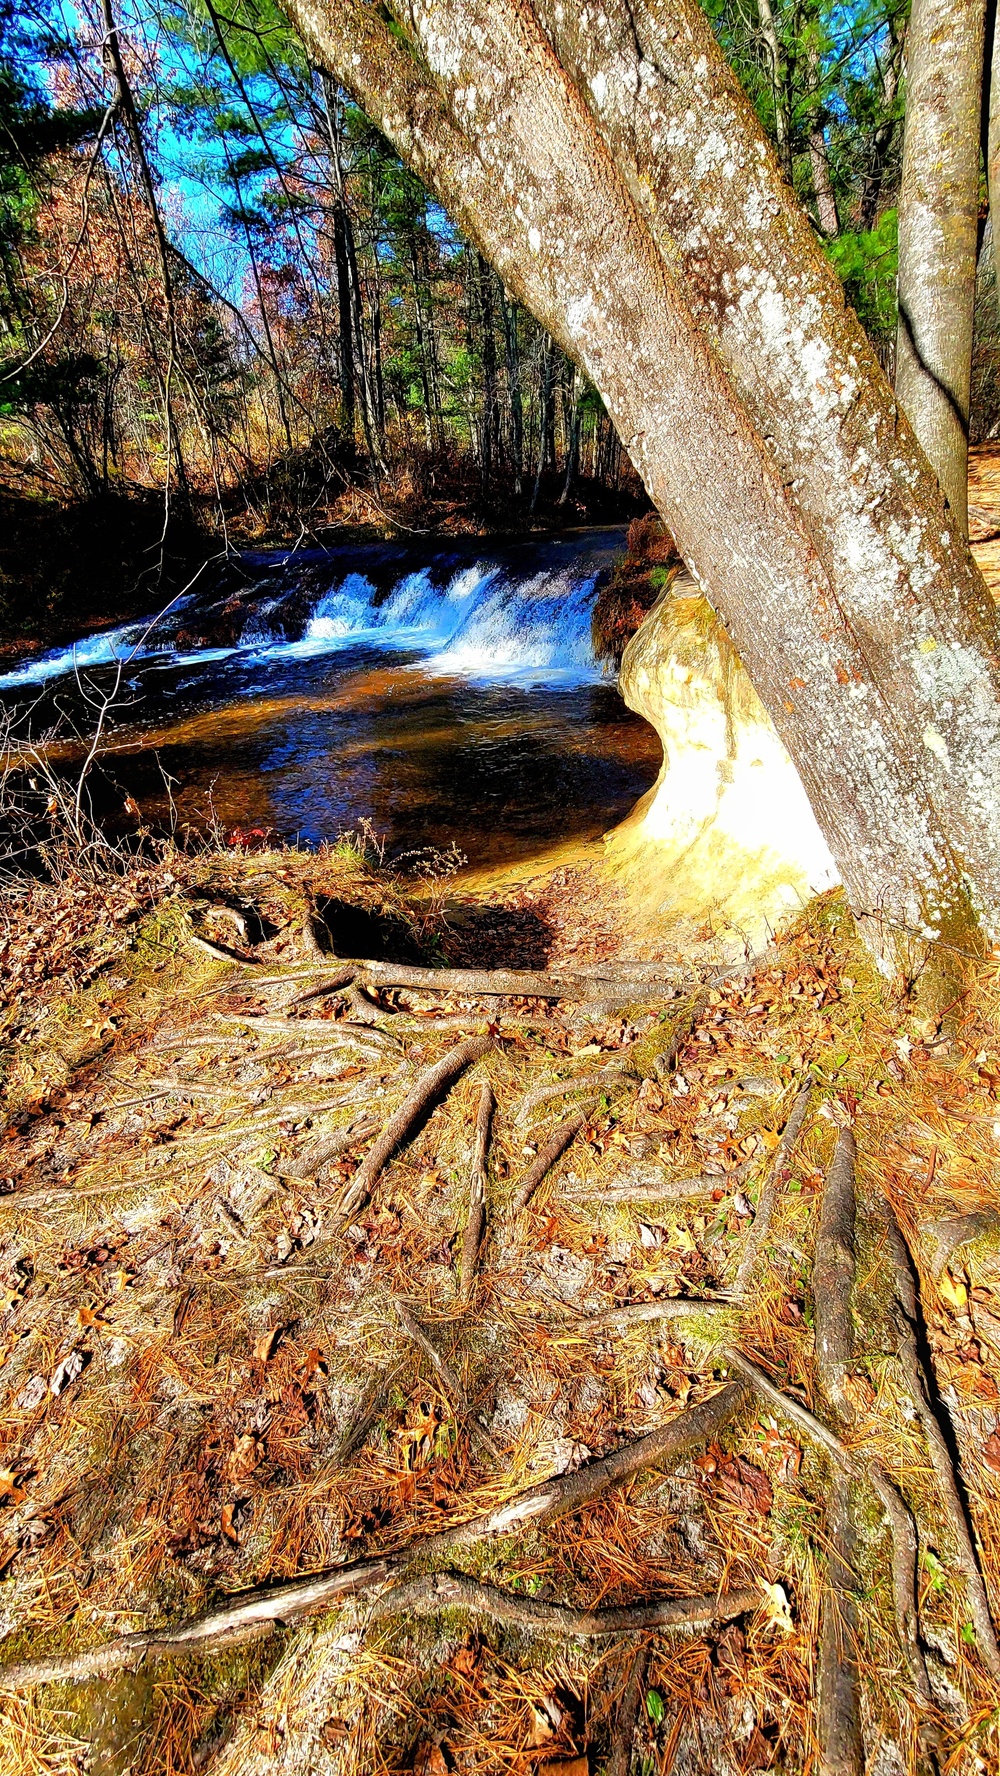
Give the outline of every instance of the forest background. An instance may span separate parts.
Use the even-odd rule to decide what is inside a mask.
[[[272,0],[81,0],[0,0],[0,644],[41,645],[86,622],[112,621],[178,589],[206,558],[235,547],[318,540],[332,525],[416,531],[511,530],[629,517],[649,505],[596,391],[519,305],[352,101],[318,70]],[[896,322],[896,209],[901,163],[907,0],[705,0],[710,19],[891,378]],[[971,428],[974,441],[1000,428],[1000,341],[984,176]]]

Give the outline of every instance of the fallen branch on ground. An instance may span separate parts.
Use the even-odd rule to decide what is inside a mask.
[[[174,1626],[130,1634],[82,1652],[12,1663],[0,1668],[0,1688],[24,1689],[55,1681],[72,1681],[139,1664],[145,1657],[224,1650],[294,1620],[332,1608],[350,1596],[378,1593],[387,1585],[409,1577],[414,1567],[512,1531],[529,1522],[539,1527],[575,1510],[643,1469],[675,1461],[719,1435],[747,1398],[746,1384],[736,1381],[663,1427],[595,1462],[531,1487],[514,1498],[459,1525],[416,1540],[394,1555],[365,1560],[273,1587],[263,1587],[235,1595],[218,1607]]]
[[[487,1157],[494,1106],[493,1094],[489,1082],[483,1081],[480,1088],[469,1185],[469,1206],[462,1247],[459,1282],[459,1301],[468,1304],[472,1291],[485,1227],[486,1211]]]
[[[540,1150],[523,1179],[514,1198],[513,1211],[517,1214],[526,1207],[549,1171],[575,1139],[585,1125],[591,1105],[580,1109],[555,1129],[545,1146]]]
[[[421,1117],[439,1095],[469,1067],[488,1053],[495,1046],[492,1036],[476,1036],[456,1045],[420,1075],[409,1093],[387,1124],[357,1171],[342,1200],[341,1214],[352,1215],[364,1200],[394,1154],[410,1136]]]

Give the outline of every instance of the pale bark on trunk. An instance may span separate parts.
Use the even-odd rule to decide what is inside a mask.
[[[899,215],[898,291],[899,307],[896,355],[896,393],[935,471],[962,534],[968,535],[967,482],[968,433],[978,220],[984,0],[913,0],[905,52],[906,99]]]
[[[777,31],[770,0],[758,0],[759,30],[769,59],[775,135],[779,160],[786,177],[791,183],[792,171],[788,109],[786,91],[786,76],[785,59]]]
[[[821,114],[816,114],[809,135],[809,154],[818,224],[821,232],[828,238],[835,237],[839,231],[839,217],[832,183],[827,142]],[[816,46],[810,46],[808,57],[811,89],[818,99],[820,80],[820,59]]]
[[[830,239],[839,233],[839,220],[835,196],[831,179],[826,138],[822,128],[816,127],[810,132],[809,141],[810,161],[819,227],[822,233]]]
[[[331,66],[517,294],[588,374],[696,576],[722,617],[797,766],[858,914],[872,918],[872,938],[888,957],[901,930],[969,941],[973,910],[996,936],[1000,903],[1000,640],[993,606],[855,318],[845,312],[842,294],[694,0],[643,10],[607,0],[598,14],[538,0],[416,0],[398,13],[414,44],[409,54],[363,0],[290,0],[290,11],[314,53]]]
[[[1000,7],[994,19],[992,43],[986,46],[991,59],[988,118],[987,149],[987,175],[989,208],[991,220],[992,246],[998,298],[1000,302]]]

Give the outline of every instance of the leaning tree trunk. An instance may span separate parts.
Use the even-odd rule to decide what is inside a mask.
[[[506,283],[588,374],[695,574],[721,614],[796,764],[857,910],[888,960],[902,931],[968,943],[980,919],[992,937],[1000,928],[1000,641],[993,606],[881,371],[707,26],[696,0],[677,0],[669,11],[606,0],[599,13],[539,0],[415,0],[398,11],[411,51],[364,0],[288,0],[302,33],[496,266]]]
[[[986,44],[986,52],[991,58],[989,86],[989,100],[987,130],[987,175],[989,210],[991,222],[992,247],[997,293],[1000,301],[1000,9],[998,9],[993,25],[992,43]]]
[[[913,0],[905,51],[906,99],[902,175],[899,203],[898,320],[896,356],[896,391],[964,535],[968,535],[967,456],[979,198],[984,0]]]

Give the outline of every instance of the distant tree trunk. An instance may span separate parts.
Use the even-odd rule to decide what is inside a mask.
[[[353,297],[348,248],[348,218],[340,146],[339,104],[334,84],[326,73],[321,73],[321,81],[327,126],[333,191],[333,237],[338,306],[341,401],[345,439],[349,457],[353,461],[356,439],[356,414]]]
[[[876,225],[891,148],[896,134],[897,123],[893,113],[901,68],[905,30],[894,16],[889,22],[890,50],[887,66],[881,75],[883,90],[883,107],[887,115],[874,131],[868,164],[855,224],[860,232],[870,232]]]
[[[384,469],[379,444],[375,398],[373,392],[364,332],[364,321],[361,283],[356,254],[353,227],[349,211],[345,203],[344,210],[346,222],[346,248],[353,308],[355,349],[361,380],[362,402],[361,407],[366,446],[370,463],[377,479]]]
[[[514,492],[519,497],[523,490],[523,404],[521,387],[517,331],[517,314],[514,305],[502,290],[501,307],[504,329],[505,363],[510,419],[510,450]]]
[[[174,373],[181,371],[176,305],[170,263],[170,251],[141,125],[122,53],[119,29],[113,11],[112,0],[101,0],[105,51],[117,89],[119,111],[125,123],[145,200],[151,215],[166,316],[168,343],[166,369],[161,371],[155,347],[153,353],[163,401],[168,453],[166,496],[169,501],[171,461],[176,464],[178,480],[186,498],[190,495],[182,448],[173,408],[172,385]]]
[[[578,371],[574,368],[571,381],[567,431],[567,451],[564,483],[558,502],[559,507],[565,506],[570,496],[577,473],[579,459],[583,396],[585,391],[584,383]]]
[[[898,313],[896,391],[964,535],[968,534],[967,457],[979,197],[980,123],[983,54],[984,0],[914,0],[908,29],[905,61],[906,93],[902,179],[899,204]]]
[[[836,201],[831,178],[828,149],[822,116],[817,109],[809,134],[809,156],[818,221],[821,232],[829,238],[839,234],[839,220]],[[811,43],[808,54],[810,77],[810,87],[818,102],[820,79],[819,55],[815,45]]]
[[[372,324],[372,357],[377,431],[381,450],[385,448],[386,410],[382,349],[382,313],[380,281],[376,265],[373,277]]]
[[[1000,628],[992,601],[854,316],[695,0],[673,0],[669,10],[637,0],[604,0],[600,13],[550,0],[407,0],[397,11],[414,43],[408,51],[365,0],[288,0],[300,29],[525,304],[589,376],[689,564],[721,615],[798,769],[863,927],[888,967],[937,938],[959,947],[1000,938]]]
[[[530,508],[532,515],[536,510],[539,502],[543,473],[548,464],[548,454],[552,429],[554,348],[551,336],[546,335],[543,347],[542,372],[539,399],[539,440],[536,472]]]
[[[793,174],[786,86],[786,64],[770,0],[758,0],[759,28],[769,63],[774,115],[774,126],[778,155],[783,171],[790,184]]]
[[[423,323],[420,270],[415,238],[411,235],[410,246],[411,274],[413,283],[414,321],[420,371],[423,402],[423,416],[426,448],[429,455],[434,446],[433,422],[434,418],[434,403],[431,384],[428,347]]]
[[[489,485],[495,472],[499,441],[498,428],[497,363],[493,303],[493,272],[481,254],[477,254],[476,260],[481,330],[481,352],[483,379],[482,408],[482,439],[481,467],[484,485]]]

